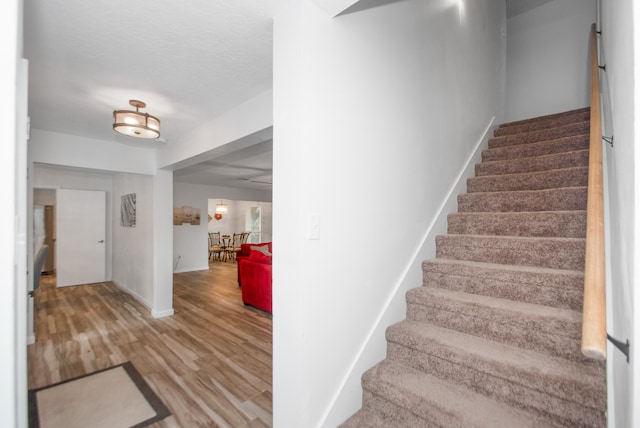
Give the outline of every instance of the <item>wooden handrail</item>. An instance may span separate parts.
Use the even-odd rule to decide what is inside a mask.
[[[600,106],[599,70],[598,63],[596,26],[595,22],[591,28],[590,43],[591,69],[590,139],[588,185],[587,218],[584,291],[582,342],[581,349],[584,356],[595,359],[604,360],[606,356],[605,280],[604,235],[603,173],[602,168],[602,140]]]

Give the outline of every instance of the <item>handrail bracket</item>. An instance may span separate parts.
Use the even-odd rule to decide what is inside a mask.
[[[607,339],[626,356],[627,363],[629,362],[630,348],[630,343],[628,339],[627,338],[626,343],[624,343],[614,338],[610,335],[607,332]]]

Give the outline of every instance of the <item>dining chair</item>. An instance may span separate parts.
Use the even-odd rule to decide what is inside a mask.
[[[243,234],[241,233],[234,233],[232,237],[231,243],[229,246],[226,251],[228,256],[230,257],[232,261],[235,261],[237,252],[240,251],[241,247]]]
[[[209,259],[212,260],[216,259],[220,260],[223,249],[221,242],[220,232],[210,232],[209,235]]]
[[[228,256],[228,250],[231,246],[232,245],[231,236],[229,235],[222,235],[221,238],[221,245],[222,249],[221,256],[224,261],[226,261]]]

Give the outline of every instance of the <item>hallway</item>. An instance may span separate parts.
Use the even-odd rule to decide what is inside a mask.
[[[36,296],[36,343],[28,348],[29,388],[37,388],[125,362],[130,360],[174,415],[153,426],[159,427],[198,426],[261,427],[272,426],[272,321],[270,315],[243,305],[236,279],[236,265],[229,263],[211,263],[210,270],[174,274],[174,316],[158,319],[151,317],[149,309],[111,283],[104,283],[56,289],[53,276],[44,276]]]

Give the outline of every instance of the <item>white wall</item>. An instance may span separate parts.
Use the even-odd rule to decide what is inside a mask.
[[[153,308],[153,256],[154,252],[153,239],[154,218],[153,214],[153,176],[145,175],[120,173],[115,175],[113,179],[112,226],[112,233],[113,268],[112,281],[117,285],[127,291],[149,307]],[[123,227],[120,223],[121,197],[132,193],[136,193],[136,222],[135,227]]]
[[[274,331],[274,426],[337,426],[361,405],[361,372],[385,356],[384,328],[390,323],[405,317],[404,291],[421,285],[420,261],[434,254],[433,239],[422,248],[422,241],[458,174],[494,116],[501,117],[504,92],[506,43],[500,32],[506,25],[505,2],[498,0],[450,2],[409,0],[372,8],[331,19],[308,0],[295,1],[274,20],[274,239],[278,247],[273,265]],[[307,240],[308,222],[312,214],[320,219],[320,240]],[[367,336],[381,317],[382,321],[368,343]],[[389,311],[380,314],[391,300]]]
[[[621,341],[629,339],[631,343],[631,359],[629,364],[621,353],[610,344],[607,350],[611,389],[609,393],[614,408],[609,408],[610,426],[621,427],[640,427],[640,411],[638,404],[640,397],[640,356],[637,350],[640,342],[640,317],[636,314],[640,304],[640,293],[637,289],[639,259],[640,255],[636,248],[640,239],[639,218],[640,186],[637,168],[640,163],[640,151],[635,148],[640,130],[640,84],[640,52],[640,23],[638,7],[632,0],[603,0],[601,21],[602,37],[602,61],[607,64],[607,72],[600,75],[604,85],[610,96],[603,99],[606,104],[606,118],[611,117],[611,121],[605,124],[605,135],[614,135],[614,148],[605,145],[605,154],[608,188],[609,222],[608,227],[610,247],[606,249],[608,261],[608,332]]]
[[[5,239],[0,240],[0,281],[6,285],[0,288],[0,344],[2,363],[0,367],[0,426],[12,427],[26,415],[26,408],[19,408],[18,394],[25,394],[26,391],[20,389],[17,370],[27,362],[23,352],[17,350],[17,326],[20,322],[17,317],[25,315],[26,310],[20,311],[16,308],[17,292],[27,292],[20,289],[17,279],[16,252],[16,215],[18,211],[16,187],[17,174],[25,172],[16,168],[16,152],[18,148],[16,107],[17,103],[16,83],[18,60],[22,57],[21,17],[19,13],[19,2],[15,0],[0,3],[0,91],[3,95],[0,99],[0,124],[3,130],[3,139],[5,143],[0,161],[0,187],[6,206],[0,213],[0,233]]]
[[[507,76],[506,121],[510,121],[589,106],[588,39],[591,23],[596,22],[596,0],[555,0],[534,9],[510,18],[507,25]]]
[[[234,200],[246,200],[268,202],[271,198],[271,193],[267,191],[190,184],[175,182],[174,187],[173,201],[174,207],[189,206],[200,209],[201,215],[201,221],[200,225],[185,224],[173,227],[173,259],[176,272],[182,272],[208,269],[208,235],[209,225],[207,221],[208,205],[208,200],[215,197],[217,200],[224,199],[226,204]],[[227,223],[232,217],[225,216],[222,220],[231,227],[235,227],[235,222]],[[229,233],[241,232],[244,230],[238,229]]]
[[[29,142],[29,154],[30,162],[36,162],[100,170],[147,174],[155,174],[155,155],[153,149],[134,147],[107,141],[92,139],[37,129],[32,129]]]

